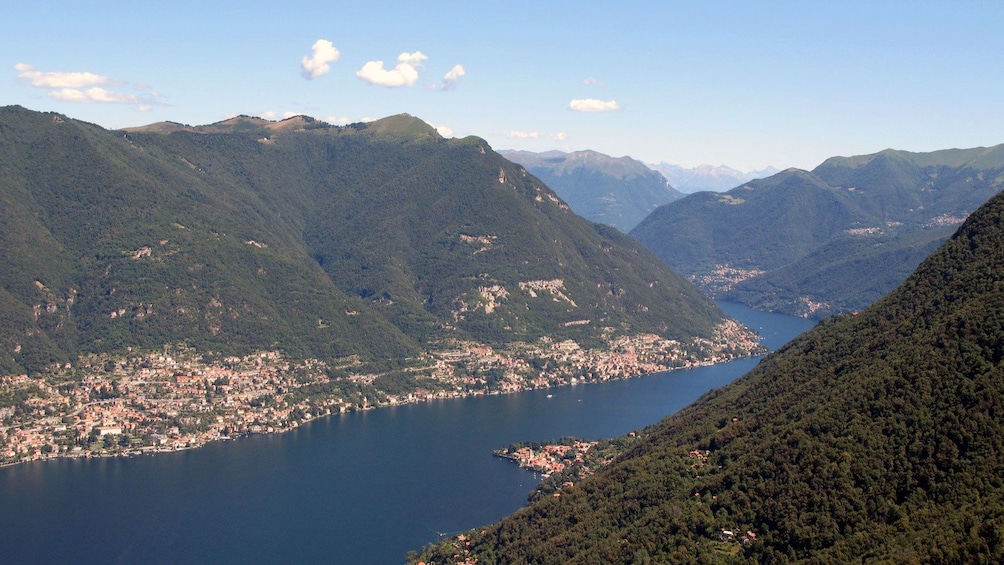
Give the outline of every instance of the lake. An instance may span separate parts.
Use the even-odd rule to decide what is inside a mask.
[[[729,363],[598,384],[565,387],[507,395],[444,400],[333,416],[315,421],[289,433],[214,443],[196,450],[129,458],[34,462],[0,470],[0,561],[14,563],[402,563],[406,552],[453,533],[495,521],[521,507],[539,477],[491,454],[491,450],[516,442],[576,436],[591,440],[618,435],[649,425],[685,406],[708,390],[727,384],[756,365],[760,359],[743,359]],[[754,311],[737,304],[718,303],[730,315],[760,332],[772,350],[814,325],[814,321]]]

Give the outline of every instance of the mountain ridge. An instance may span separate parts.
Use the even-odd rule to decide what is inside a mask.
[[[79,352],[122,353],[128,347],[155,348],[180,341],[200,349],[242,352],[282,346],[297,356],[337,359],[356,354],[368,361],[384,363],[417,357],[423,350],[472,340],[501,345],[554,335],[593,348],[615,334],[653,332],[671,340],[711,339],[724,314],[627,236],[582,221],[537,178],[499,156],[480,138],[446,140],[421,120],[404,114],[369,123],[339,127],[299,116],[274,123],[244,116],[196,128],[159,125],[113,132],[59,115],[8,107],[0,110],[2,197],[8,204],[0,233],[7,268],[0,282],[2,315],[14,329],[1,335],[4,371],[38,370],[55,362],[71,362]]]
[[[855,280],[877,280],[883,278],[882,270],[895,270],[898,278],[878,288],[879,295],[889,292],[894,284],[910,273],[933,239],[919,235],[925,231],[947,237],[946,227],[960,224],[964,218],[1004,186],[1004,146],[918,154],[889,150],[867,156],[830,158],[812,171],[789,169],[765,179],[754,180],[721,194],[696,193],[657,209],[630,233],[674,268],[693,279],[714,296],[795,315],[819,317],[839,312],[859,310],[870,303],[855,297]],[[834,270],[840,262],[854,267],[842,288],[824,289],[809,281],[822,281],[825,272]],[[853,256],[824,257],[818,253],[829,245],[848,251],[854,248]],[[887,254],[880,260],[883,247],[897,247],[905,251],[901,260]],[[811,254],[819,260],[813,265],[805,261]],[[796,262],[801,273],[793,273]]]

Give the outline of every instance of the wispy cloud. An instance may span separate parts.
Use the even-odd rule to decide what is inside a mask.
[[[369,61],[355,74],[361,79],[371,84],[389,87],[412,86],[419,78],[418,70],[421,66],[421,62],[429,58],[419,51],[412,53],[401,53],[398,57],[398,63],[393,69],[385,70],[383,61]]]
[[[606,112],[620,110],[621,106],[614,100],[605,101],[596,99],[573,99],[568,106],[570,110],[582,112]]]
[[[535,131],[531,132],[522,131],[514,130],[509,133],[509,138],[520,139],[537,139],[540,137],[540,133]]]
[[[564,132],[558,132],[558,133],[550,135],[550,138],[555,141],[562,142],[567,140],[567,134]]]
[[[330,70],[330,63],[338,61],[340,54],[339,50],[333,46],[331,41],[324,39],[319,39],[312,45],[312,52],[310,56],[304,56],[301,61],[302,75],[307,79],[314,79],[327,74]]]
[[[117,103],[130,105],[140,103],[139,98],[134,95],[111,91],[100,87],[93,87],[83,90],[71,88],[64,88],[51,91],[47,94],[53,98],[62,101],[81,102]]]
[[[19,79],[34,87],[47,89],[49,97],[64,102],[121,104],[134,106],[139,111],[147,111],[158,105],[162,105],[159,94],[151,89],[149,85],[142,83],[134,84],[132,89],[143,92],[141,95],[125,91],[129,88],[128,83],[114,80],[107,76],[86,72],[40,71],[25,63],[18,63],[13,67],[18,73]],[[113,88],[96,85],[105,85]]]
[[[80,88],[100,84],[106,84],[112,81],[107,76],[99,75],[88,72],[44,72],[35,70],[33,66],[23,63],[17,63],[14,67],[18,72],[18,78],[36,87],[43,88]]]
[[[595,86],[600,87],[604,86],[604,83],[594,77],[588,77],[581,82],[587,86]]]

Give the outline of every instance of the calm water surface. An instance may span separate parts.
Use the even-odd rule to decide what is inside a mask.
[[[491,450],[518,441],[547,439],[570,435],[591,439],[615,436],[654,423],[711,389],[727,384],[756,365],[759,359],[745,359],[726,364],[595,385],[567,387],[509,395],[448,400],[335,416],[310,423],[293,432],[215,443],[196,450],[126,459],[58,460],[0,469],[0,563],[402,563],[405,553],[448,534],[495,521],[521,507],[538,478],[508,461],[492,457]],[[719,303],[732,316],[759,331],[772,350],[815,324],[809,320],[753,311],[737,304]]]

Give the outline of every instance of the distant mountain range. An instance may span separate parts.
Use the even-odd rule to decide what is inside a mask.
[[[654,334],[682,342],[711,338],[725,316],[689,282],[673,272],[637,242],[609,228],[584,221],[538,179],[493,151],[482,138],[443,139],[427,124],[406,114],[340,128],[303,116],[277,122],[243,116],[206,126],[164,123],[114,132],[55,113],[41,113],[14,106],[0,109],[0,368],[0,375],[38,371],[88,355],[123,355],[177,344],[222,356],[278,349],[291,358],[312,358],[373,373],[414,362],[434,364],[427,354],[447,351],[464,342],[500,348],[514,343],[572,340],[584,347],[601,346],[615,336]]]
[[[860,310],[896,286],[975,209],[1004,187],[1004,145],[994,147],[919,153],[889,150],[872,155],[830,158],[812,171],[789,169],[765,179],[754,180],[724,193],[696,193],[658,208],[630,233],[674,268],[689,277],[716,297],[740,301],[757,308],[819,318],[837,312]]]
[[[539,153],[524,151],[500,150],[499,154],[514,162],[519,163],[549,186],[578,214],[592,221],[613,226],[626,233],[658,206],[683,197],[681,193],[674,189],[660,173],[652,170],[642,163],[629,157],[616,158],[593,151],[580,151],[568,153],[553,151]]]
[[[745,172],[726,166],[703,165],[689,168],[664,162],[656,164],[648,164],[650,168],[661,173],[674,188],[685,194],[704,191],[723,192],[755,179],[768,177],[781,171],[777,168],[771,167],[755,171]]]
[[[998,563],[1004,560],[1004,247],[1004,195],[996,195],[976,212],[896,290],[863,312],[827,320],[761,362],[752,372],[643,432],[634,447],[594,475],[543,498],[498,523],[446,540],[414,557],[427,563],[454,563],[458,554],[467,562],[488,563]],[[851,203],[888,203],[888,221],[909,221],[947,198],[964,207],[978,190],[958,191],[964,186],[994,187],[1000,148],[918,155],[888,152],[869,157],[831,160],[813,174],[795,170],[722,196],[706,195],[699,200],[702,207],[756,208],[772,219],[792,221],[804,215],[840,233],[844,228],[834,220],[851,217]],[[797,200],[799,208],[770,209],[757,193],[785,189],[786,200]],[[901,188],[898,201],[876,188],[876,177]],[[926,179],[922,192],[913,189],[918,173]]]

